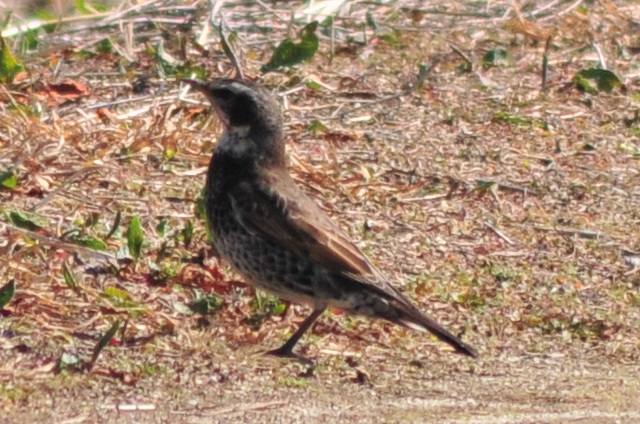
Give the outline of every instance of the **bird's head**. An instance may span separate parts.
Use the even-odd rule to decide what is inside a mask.
[[[204,82],[192,79],[187,79],[183,81],[205,95],[212,105],[229,134],[233,134],[234,143],[236,148],[241,148],[238,144],[238,136],[242,136],[245,142],[256,144],[250,149],[267,160],[279,162],[284,162],[284,142],[282,132],[282,118],[279,105],[272,95],[262,87],[238,80],[226,79],[215,79],[209,82]]]
[[[192,79],[185,79],[184,82],[205,95],[212,105],[227,128],[254,126],[267,128],[281,125],[281,115],[279,106],[271,94],[261,87],[243,81],[228,79],[215,79],[209,82],[204,82]]]

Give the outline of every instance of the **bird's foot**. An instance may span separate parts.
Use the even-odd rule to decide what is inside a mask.
[[[291,349],[286,346],[282,346],[282,347],[272,350],[265,352],[265,354],[282,358],[293,359],[298,361],[303,364],[311,367],[315,367],[315,363],[311,360],[303,356],[294,353]]]

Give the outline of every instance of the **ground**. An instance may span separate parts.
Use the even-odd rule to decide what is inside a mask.
[[[318,27],[319,49],[313,58],[292,68],[264,73],[259,70],[287,34],[295,41],[306,22],[323,17],[292,13],[296,4],[226,2],[208,26],[208,2],[151,1],[102,11],[80,1],[59,25],[21,35],[8,31],[20,21],[8,21],[4,41],[26,69],[0,90],[0,288],[13,281],[16,291],[0,312],[0,423],[152,422],[273,422],[640,423],[640,95],[640,7],[626,2],[441,2],[347,3],[331,24]],[[476,361],[456,354],[433,338],[378,321],[326,311],[297,349],[316,362],[315,368],[261,354],[283,342],[310,311],[305,306],[285,304],[246,285],[215,255],[198,206],[208,161],[221,127],[199,94],[184,92],[179,78],[233,76],[237,70],[221,44],[217,25],[223,15],[223,32],[243,73],[275,92],[285,117],[291,173],[304,190],[356,241],[366,254],[416,305],[480,351]]]

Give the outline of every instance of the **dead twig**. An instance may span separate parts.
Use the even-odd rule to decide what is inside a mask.
[[[496,251],[498,252],[493,252],[489,254],[489,256],[506,257],[522,257],[531,255],[531,251]]]
[[[266,10],[277,20],[283,23],[287,24],[289,23],[289,19],[285,19],[280,16],[278,12],[263,1],[261,0],[256,0],[256,3],[261,7]]]
[[[535,225],[532,228],[539,231],[556,232],[560,234],[569,235],[577,235],[582,238],[593,239],[601,238],[603,235],[603,233],[596,231],[587,230],[571,228],[552,227]]]
[[[600,68],[606,70],[607,68],[606,60],[602,51],[598,44],[596,43],[594,39],[593,38],[590,42],[591,46],[593,47],[597,54],[598,55]]]
[[[222,46],[226,56],[228,57],[236,71],[235,77],[241,80],[245,80],[244,74],[242,70],[241,66],[236,53],[233,48],[231,43],[225,32],[225,24],[224,19],[221,18],[218,30],[221,41]]]
[[[135,412],[154,411],[157,407],[153,404],[127,404],[105,405],[101,406],[101,409],[110,410],[114,410],[120,412]]]
[[[348,114],[374,105],[382,103],[402,97],[412,93],[422,85],[431,71],[437,64],[440,61],[436,59],[429,68],[424,64],[419,64],[419,71],[415,83],[411,84],[401,92],[378,99],[345,111],[341,114],[337,116],[342,119]]]
[[[508,243],[508,244],[513,245],[515,244],[512,240],[499,230],[489,223],[487,222],[484,224],[490,229],[497,235]]]
[[[543,55],[542,68],[542,73],[541,77],[542,81],[541,86],[541,91],[544,92],[546,91],[547,76],[548,68],[548,63],[549,51],[551,43],[552,37],[550,36],[546,39],[545,48]]]
[[[26,235],[35,240],[37,240],[52,247],[61,249],[71,253],[83,253],[92,257],[109,260],[116,260],[116,257],[110,253],[96,250],[86,247],[61,241],[58,239],[42,235],[32,231],[21,228],[5,222],[0,222],[0,228],[5,227],[3,228]]]
[[[72,183],[81,177],[85,179],[90,175],[99,172],[103,170],[103,167],[97,166],[91,166],[80,169],[75,172],[69,177],[61,184],[46,195],[42,200],[38,202],[28,210],[32,212],[40,208],[44,205],[51,201],[56,195],[67,187]]]
[[[485,186],[495,185],[499,189],[503,189],[507,190],[520,192],[526,195],[528,194],[537,195],[536,193],[525,187],[520,187],[502,183],[490,180],[478,179],[475,181],[479,185]]]
[[[202,408],[192,411],[173,411],[172,413],[176,415],[187,415],[210,416],[226,415],[229,414],[263,410],[271,408],[281,407],[288,403],[285,401],[270,401],[268,402],[259,402],[239,405],[223,406],[220,407]]]
[[[548,3],[547,4],[542,6],[537,9],[527,13],[528,17],[534,17],[549,9],[553,7],[562,1],[563,0],[553,0]]]
[[[458,47],[455,45],[451,43],[449,43],[449,45],[454,52],[464,60],[467,65],[467,68],[468,72],[472,72],[474,69],[473,63],[469,57]]]
[[[583,1],[584,0],[576,0],[576,1],[563,10],[557,13],[553,14],[550,15],[540,19],[539,18],[539,22],[544,21],[551,19],[560,17],[570,12],[579,6]]]

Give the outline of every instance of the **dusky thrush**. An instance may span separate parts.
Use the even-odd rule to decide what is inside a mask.
[[[206,95],[225,127],[209,164],[205,192],[206,216],[218,253],[252,285],[290,301],[312,305],[313,312],[281,347],[268,353],[305,360],[293,352],[294,345],[328,306],[354,314],[384,319],[409,328],[432,333],[462,354],[476,357],[474,349],[433,320],[422,313],[371,264],[360,250],[293,181],[287,170],[281,112],[278,103],[264,88],[239,80],[217,79],[207,83],[191,79],[184,82]]]

